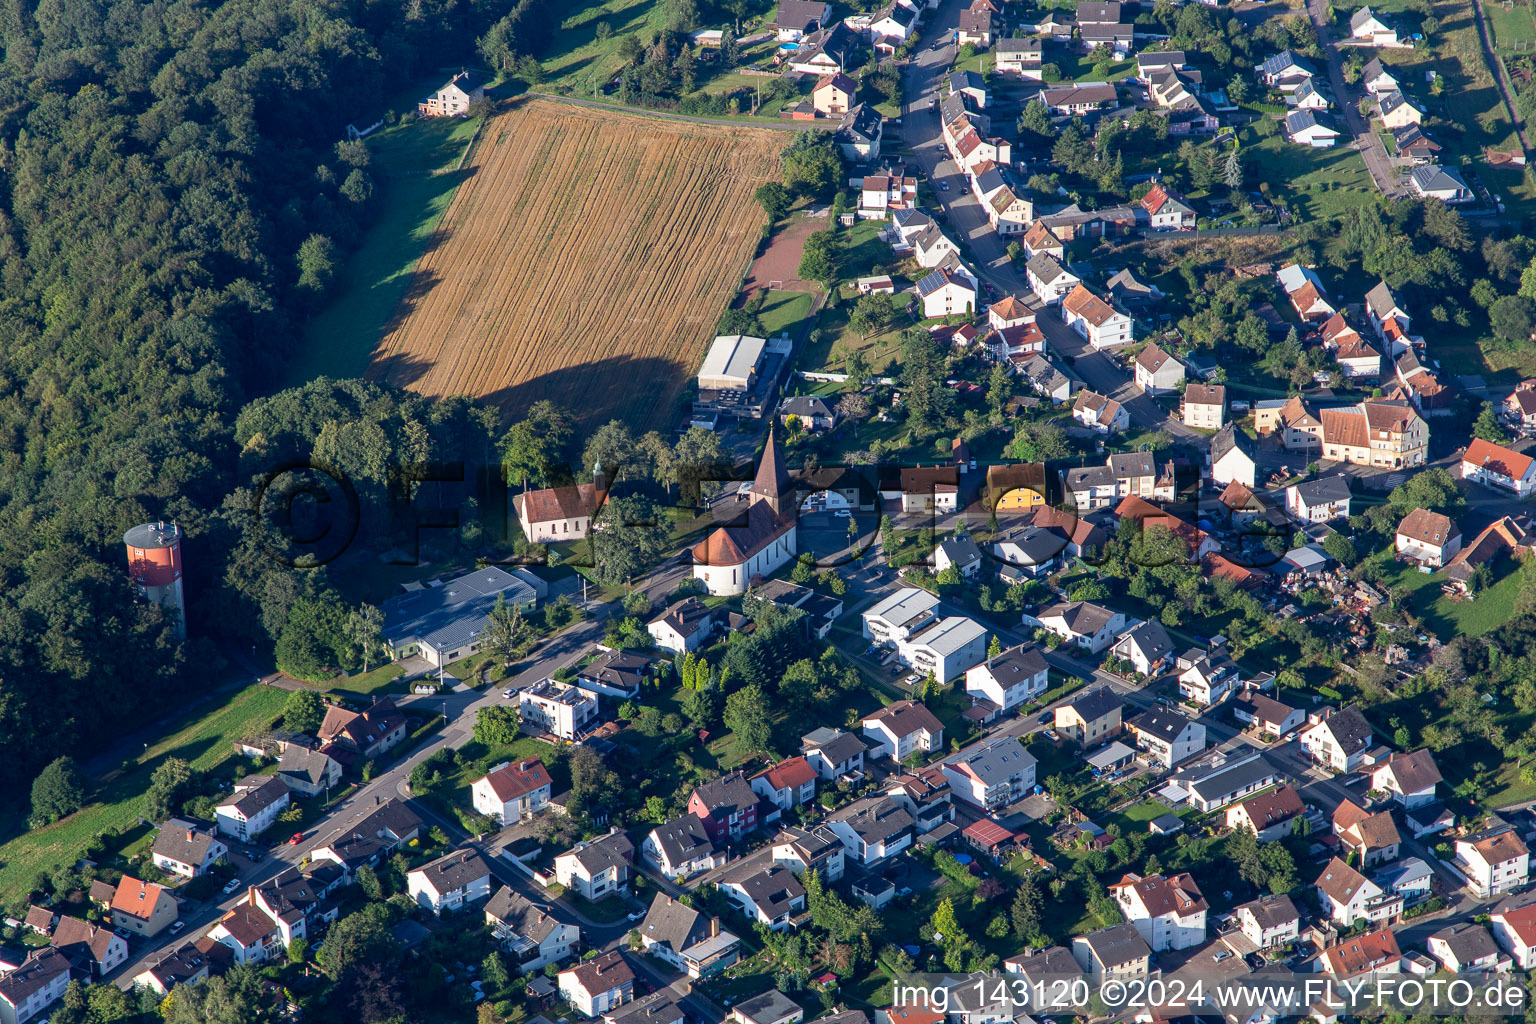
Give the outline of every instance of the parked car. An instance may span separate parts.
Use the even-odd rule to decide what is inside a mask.
[[[1038,724],[1047,725],[1054,723],[1054,711],[1047,711],[1038,718]]]
[[[502,692],[502,697],[505,699],[509,699],[513,697],[516,692],[515,688],[508,688]]]
[[[637,910],[627,915],[627,919],[633,922],[643,920],[646,916],[648,912],[644,909]]]
[[[851,518],[851,511],[845,509],[835,510],[833,514],[837,518]]]
[[[170,930],[171,934],[176,934],[185,929],[186,925],[186,922],[182,920],[178,920],[171,925]]]
[[[231,894],[241,888],[241,881],[237,878],[230,880],[223,888],[223,893],[227,895]]]
[[[289,845],[298,845],[304,840],[304,833],[300,832],[292,835],[288,841]]]
[[[940,190],[946,192],[950,190],[949,182],[940,182]]]

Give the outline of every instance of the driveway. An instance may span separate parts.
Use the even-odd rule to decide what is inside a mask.
[[[1329,80],[1333,95],[1340,108],[1344,123],[1354,138],[1354,146],[1360,152],[1366,167],[1377,187],[1390,198],[1407,194],[1398,182],[1398,175],[1379,135],[1372,131],[1370,122],[1358,112],[1359,93],[1346,89],[1342,71],[1343,59],[1340,48],[1334,39],[1329,17],[1331,6],[1327,0],[1308,0],[1307,10],[1327,57]]]

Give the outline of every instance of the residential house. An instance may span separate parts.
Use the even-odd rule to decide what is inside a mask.
[[[1196,226],[1197,218],[1195,211],[1176,193],[1171,192],[1160,183],[1152,186],[1147,193],[1135,205],[1146,213],[1150,228],[1155,231],[1176,230],[1191,230]]]
[[[1026,233],[1021,243],[1026,253],[1030,258],[1042,254],[1048,255],[1059,262],[1065,260],[1065,249],[1063,244],[1046,224],[1037,220]]]
[[[955,511],[958,499],[958,466],[950,465],[930,467],[912,467],[900,469],[894,480],[882,481],[880,486],[882,499],[900,500],[903,513],[923,513]]]
[[[523,731],[576,743],[585,738],[598,723],[599,707],[597,695],[574,684],[546,678],[517,692],[519,715]]]
[[[783,811],[811,803],[815,799],[817,773],[804,756],[795,756],[779,763],[751,777],[749,781],[752,791],[769,804]]]
[[[1158,873],[1145,877],[1127,873],[1119,882],[1107,887],[1124,914],[1153,952],[1187,948],[1204,943],[1208,905],[1192,876],[1186,872],[1166,877]]]
[[[1433,198],[1449,204],[1459,204],[1471,201],[1476,197],[1457,168],[1436,164],[1423,164],[1413,168],[1409,180],[1415,194],[1423,198]]]
[[[870,741],[871,756],[885,756],[897,761],[904,761],[913,754],[931,754],[943,748],[943,726],[935,716],[922,704],[912,700],[901,700],[893,703],[863,718],[860,722],[865,738]]]
[[[806,892],[795,874],[788,868],[775,863],[765,867],[757,863],[748,863],[725,875],[717,884],[718,889],[738,906],[748,919],[773,931],[784,931],[794,926],[794,919],[806,910]]]
[[[1362,714],[1351,705],[1338,710],[1328,709],[1309,715],[1309,725],[1297,737],[1301,745],[1313,759],[1337,772],[1351,772],[1363,763],[1364,755],[1374,744],[1374,733]]]
[[[407,875],[408,893],[413,901],[437,915],[444,910],[456,910],[491,895],[491,866],[478,850],[462,849],[453,851],[411,871]]]
[[[939,267],[918,281],[916,287],[922,305],[924,317],[945,317],[953,315],[970,315],[976,310],[977,290],[974,281],[969,277],[944,267]]]
[[[207,938],[229,950],[231,958],[236,965],[259,964],[281,956],[283,952],[282,934],[278,923],[255,902],[253,895],[249,896],[225,913],[207,934]]]
[[[992,11],[984,6],[973,6],[959,12],[956,33],[956,41],[960,46],[969,45],[981,48],[992,46],[997,28],[996,19]]]
[[[152,860],[157,868],[167,873],[187,878],[198,877],[205,874],[217,863],[226,857],[229,847],[214,834],[213,828],[205,828],[173,818],[161,827],[151,849]]]
[[[472,103],[484,98],[485,87],[478,72],[460,71],[435,91],[418,103],[418,115],[424,117],[467,116]]]
[[[916,833],[920,835],[930,832],[955,818],[954,794],[947,772],[942,764],[934,764],[918,770],[891,777],[886,784],[885,795],[913,816]]]
[[[734,842],[757,828],[757,795],[743,773],[738,769],[693,789],[687,804],[687,812],[699,818],[712,842],[719,843],[728,839]]]
[[[1033,98],[1037,99],[1053,114],[1063,116],[1081,116],[1114,106],[1118,102],[1114,84],[1102,82],[1078,82],[1042,87]]]
[[[1316,74],[1304,61],[1289,50],[1285,50],[1259,63],[1255,68],[1255,72],[1261,83],[1268,87],[1284,92],[1293,92],[1304,81],[1310,80]]]
[[[1325,459],[1378,468],[1411,468],[1425,464],[1429,431],[1426,423],[1414,408],[1406,402],[1368,399],[1355,406],[1321,410],[1320,414],[1322,455]]]
[[[1303,321],[1326,321],[1333,317],[1337,312],[1327,299],[1321,280],[1313,270],[1293,263],[1281,268],[1277,273],[1277,279]]]
[[[1152,395],[1164,395],[1177,391],[1178,387],[1185,379],[1185,366],[1175,357],[1153,342],[1145,346],[1138,355],[1133,365],[1133,379],[1136,386],[1146,393]]]
[[[941,685],[949,682],[985,658],[988,636],[986,628],[965,616],[949,616],[931,624],[925,629],[897,642],[898,659],[918,673],[931,672]]]
[[[1509,969],[1511,962],[1503,953],[1486,927],[1476,921],[1464,921],[1444,927],[1430,935],[1427,941],[1428,952],[1447,970],[1453,973],[1489,972]]]
[[[831,429],[836,423],[838,418],[834,408],[824,397],[817,395],[798,395],[787,397],[781,400],[778,412],[780,424],[789,428],[791,417],[799,428],[811,433]]]
[[[1379,117],[1383,126],[1389,129],[1397,129],[1412,124],[1422,124],[1423,112],[1419,109],[1400,92],[1394,92],[1381,97],[1379,103]]]
[[[515,763],[503,762],[471,784],[471,803],[476,812],[492,818],[503,825],[513,824],[540,812],[550,804],[552,781],[547,770],[539,759],[530,758]]]
[[[856,98],[858,87],[857,83],[842,72],[839,71],[819,78],[811,93],[812,105],[818,114],[830,116],[844,115],[850,110]]]
[[[1402,954],[1393,932],[1387,929],[1377,931],[1347,939],[1324,950],[1317,958],[1318,969],[1342,980],[1369,973],[1396,973]]]
[[[353,759],[376,760],[406,738],[408,722],[390,698],[380,697],[362,713],[334,705],[327,710],[317,735],[322,750],[339,760]],[[386,630],[390,618],[386,611]],[[455,586],[451,582],[443,587]]]
[[[776,38],[781,42],[797,42],[807,35],[814,33],[827,26],[831,17],[831,5],[823,0],[780,0],[773,25],[776,30]]]
[[[1234,912],[1240,931],[1259,949],[1270,949],[1297,941],[1300,934],[1300,914],[1293,901],[1286,894],[1264,896],[1234,908]]]
[[[1309,523],[1323,523],[1349,517],[1352,495],[1346,478],[1341,473],[1304,481],[1288,486],[1285,491],[1287,511],[1299,521]]]
[[[1517,897],[1497,906],[1490,916],[1491,929],[1494,937],[1502,948],[1510,953],[1516,966],[1528,972],[1536,966],[1536,902],[1524,897]]]
[[[948,537],[934,548],[932,569],[935,574],[943,573],[952,566],[965,579],[973,579],[982,567],[983,557],[980,549],[970,537]]]
[[[1137,54],[1137,79],[1145,83],[1156,75],[1172,71],[1183,70],[1187,65],[1185,52],[1180,50],[1145,50]]]
[[[1073,939],[1072,952],[1080,968],[1096,982],[1112,979],[1121,980],[1144,977],[1149,974],[1152,951],[1134,923],[1124,922]]]
[[[768,991],[744,1000],[732,1007],[728,1021],[732,1024],[800,1024],[804,1019],[805,1011],[800,1005],[777,989],[769,989]]]
[[[1356,11],[1350,18],[1350,32],[1352,41],[1378,46],[1398,46],[1398,36],[1396,31],[1385,22],[1368,5]]]
[[[1304,815],[1306,810],[1295,788],[1289,785],[1284,785],[1265,791],[1226,808],[1225,821],[1230,828],[1248,828],[1262,841],[1272,841],[1289,835],[1296,819]]]
[[[880,160],[884,120],[883,116],[871,106],[860,103],[843,116],[833,137],[844,159],[854,163]],[[826,56],[824,49],[821,54],[812,56]]]
[[[1130,343],[1132,339],[1133,324],[1129,316],[1117,310],[1079,283],[1062,301],[1062,316],[1064,322],[1087,340],[1094,349],[1100,350]]]
[[[702,820],[692,813],[686,813],[677,818],[653,828],[642,843],[641,850],[643,858],[670,880],[677,881],[725,863],[729,858],[726,852],[717,848]]]
[[[430,667],[440,667],[477,653],[490,615],[498,600],[527,611],[549,590],[546,584],[527,569],[487,566],[444,580],[436,580],[386,600],[380,607],[384,615],[383,636],[386,653],[396,661],[419,655]],[[375,759],[404,738],[406,722],[391,700],[383,698],[361,714],[337,706],[329,709],[317,735],[323,747],[331,742],[363,759]],[[348,768],[347,758],[336,756]]]
[[[1174,780],[1173,789],[1182,791],[1190,804],[1203,813],[1210,813],[1276,784],[1281,778],[1281,773],[1259,753],[1221,761],[1209,766],[1201,766],[1184,773]]]
[[[1054,727],[1058,733],[1085,749],[1089,749],[1118,735],[1122,726],[1122,701],[1118,694],[1105,685],[1079,692],[1054,709]]]
[[[844,871],[845,848],[838,835],[824,825],[816,825],[809,829],[794,827],[785,828],[774,838],[771,849],[772,863],[785,867],[799,877],[813,869],[824,883],[833,883],[841,879]]]
[[[1456,839],[1454,865],[1467,881],[1468,887],[1478,898],[1485,898],[1509,891],[1525,884],[1529,876],[1529,853],[1525,844],[1510,826],[1500,826],[1488,831]]]
[[[1434,803],[1437,784],[1443,779],[1430,751],[1425,748],[1409,753],[1395,753],[1371,767],[1371,789],[1390,794],[1394,802],[1407,810]]]
[[[1129,662],[1136,673],[1149,678],[1156,675],[1164,667],[1173,651],[1172,642],[1162,624],[1155,620],[1145,620],[1121,635],[1110,650],[1113,655]]]
[[[1394,860],[1398,857],[1401,838],[1389,810],[1370,814],[1351,800],[1345,799],[1335,810],[1332,817],[1332,828],[1342,845],[1354,855],[1354,863],[1365,869]]]
[[[1100,433],[1111,434],[1126,430],[1129,426],[1129,415],[1119,402],[1092,391],[1084,390],[1079,392],[1072,411],[1072,416],[1075,421]]]
[[[904,586],[862,613],[863,635],[874,641],[893,645],[928,627],[937,617],[936,610],[939,604],[938,597],[925,589]]]
[[[1262,736],[1280,738],[1306,723],[1306,714],[1303,710],[1292,707],[1255,689],[1245,688],[1237,694],[1233,702],[1232,713],[1234,719],[1250,726]]]
[[[598,1017],[634,999],[635,975],[619,950],[612,950],[592,959],[583,961],[558,973],[557,984],[562,998],[574,1008],[587,1017]]]
[[[161,997],[166,995],[177,985],[191,985],[206,980],[210,975],[211,958],[189,943],[175,950],[132,977],[134,986],[148,988]]]
[[[865,43],[859,36],[839,21],[828,25],[823,22],[820,27],[803,35],[788,60],[789,68],[800,74],[820,77],[857,67]]]
[[[575,953],[580,943],[580,930],[576,925],[561,922],[550,914],[548,907],[534,903],[504,884],[487,903],[484,912],[484,919],[499,947],[510,955],[514,968],[521,973],[531,974],[549,964],[557,963]]]
[[[718,917],[708,916],[661,893],[656,896],[638,930],[643,950],[661,959],[694,979],[710,977],[726,969],[739,959],[740,940],[734,934],[721,928]]]
[[[1466,448],[1461,461],[1462,479],[1507,491],[1522,499],[1536,492],[1536,461],[1529,456],[1481,438],[1473,438]]]
[[[577,669],[574,681],[584,689],[601,695],[627,700],[637,696],[656,665],[653,659],[642,654],[610,649],[599,646],[588,654],[594,659]]]
[[[59,919],[51,936],[51,946],[65,956],[85,980],[101,980],[128,959],[128,946],[123,936],[108,927],[64,914]]]
[[[1191,650],[1180,656],[1175,665],[1179,669],[1178,690],[1182,699],[1203,708],[1220,703],[1236,692],[1241,683],[1240,669],[1225,648],[1218,647],[1207,651]]]
[[[1165,768],[1171,768],[1204,750],[1206,746],[1206,730],[1204,725],[1170,709],[1155,707],[1138,713],[1125,721],[1125,731],[1132,739],[1137,748],[1150,754],[1151,760]]]
[[[1212,385],[1190,383],[1185,389],[1181,403],[1181,418],[1184,425],[1201,429],[1218,430],[1225,424],[1226,398],[1226,387],[1220,384]]]
[[[996,73],[1016,75],[1027,81],[1041,81],[1043,64],[1042,55],[1043,44],[1039,38],[1003,38],[997,40],[993,48]]]
[[[275,775],[292,791],[307,796],[318,796],[340,783],[343,772],[340,762],[323,752],[306,748],[296,743],[288,743],[281,753]]]
[[[697,597],[691,596],[672,605],[647,624],[647,630],[658,647],[677,653],[697,650],[705,644],[715,630],[714,612]]]
[[[374,805],[356,813],[352,821],[344,823],[324,842],[309,852],[312,862],[331,861],[343,870],[346,880],[352,880],[357,869],[365,864],[375,866],[400,845],[420,835],[422,821],[403,800],[390,799],[380,802],[376,797]]]
[[[1400,91],[1400,84],[1378,57],[1373,57],[1364,67],[1360,83],[1369,95],[1379,98],[1385,95]]]
[[[610,894],[627,890],[634,856],[633,844],[622,830],[615,828],[603,836],[577,843],[574,847],[555,857],[556,880],[560,885],[590,901],[597,902]]]
[[[821,780],[832,782],[863,770],[866,745],[858,736],[841,729],[821,727],[802,737],[801,752]]]
[[[1296,90],[1286,97],[1286,102],[1289,107],[1298,110],[1322,111],[1329,108],[1330,102],[1316,86],[1313,80],[1309,79],[1301,84]]]
[[[145,882],[125,875],[117,885],[110,905],[110,917],[115,928],[128,930],[139,936],[150,937],[157,935],[172,924],[179,917],[179,904],[169,891],[158,884]]]
[[[1517,384],[1514,391],[1504,400],[1502,414],[1514,426],[1522,428],[1522,433],[1536,427],[1536,380],[1525,380]]]
[[[1027,261],[1025,269],[1027,279],[1036,298],[1046,305],[1058,304],[1081,283],[1081,279],[1066,269],[1058,257],[1050,252],[1042,250]]]
[[[915,817],[900,804],[888,796],[861,799],[835,812],[825,826],[842,841],[847,857],[866,867],[878,865],[909,847],[915,837]]]
[[[939,762],[955,797],[983,810],[992,811],[1022,799],[1035,784],[1036,760],[1015,736],[997,736],[962,749]]]
[[[1335,144],[1340,133],[1321,120],[1318,112],[1310,109],[1294,110],[1284,118],[1284,128],[1287,138],[1293,143],[1314,148],[1330,148]]]
[[[1046,577],[1060,567],[1068,545],[1066,536],[1060,528],[1028,525],[1019,527],[1011,527],[1000,533],[991,545],[991,554],[999,577],[1010,583],[1028,578]]]
[[[1125,628],[1124,614],[1092,602],[1080,601],[1056,602],[1042,609],[1033,617],[1040,627],[1089,652],[1098,653],[1108,648]]]
[[[67,957],[53,947],[45,947],[28,956],[21,966],[0,977],[0,1024],[24,1024],[35,1019],[63,997],[71,977],[71,966]]]
[[[1049,686],[1048,667],[1039,644],[1028,642],[1007,649],[966,670],[965,692],[974,699],[989,700],[1005,713],[1046,691]]]
[[[1212,439],[1210,447],[1211,477],[1214,484],[1225,486],[1237,482],[1251,489],[1257,485],[1257,448],[1253,441],[1231,421],[1223,425]]]
[[[1333,857],[1315,882],[1324,914],[1341,927],[1348,928],[1361,920],[1380,925],[1400,916],[1404,907],[1404,899],[1400,894],[1388,893],[1339,858]]]

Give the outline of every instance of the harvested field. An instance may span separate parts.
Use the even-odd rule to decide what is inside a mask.
[[[785,135],[769,130],[694,124],[532,100],[500,115],[486,126],[469,171],[418,266],[414,280],[373,355],[369,374],[429,395],[465,394],[488,400],[514,418],[536,400],[553,399],[590,424],[623,417],[634,430],[666,426],[687,378],[694,373],[759,239],[764,214],[751,195],[756,186],[777,176]]]

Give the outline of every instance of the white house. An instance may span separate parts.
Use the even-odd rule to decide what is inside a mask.
[[[1314,760],[1338,772],[1354,771],[1363,761],[1364,756],[1374,743],[1374,733],[1364,717],[1356,708],[1349,706],[1336,711],[1329,709],[1309,715],[1309,725],[1297,736],[1300,744]]]
[[[1298,909],[1288,895],[1281,894],[1261,897],[1238,906],[1234,910],[1240,930],[1258,949],[1267,949],[1285,945],[1298,939],[1300,932],[1300,917]]]
[[[1211,476],[1213,483],[1223,486],[1238,482],[1251,489],[1256,486],[1256,446],[1246,433],[1240,430],[1234,422],[1228,422],[1221,427],[1211,441],[1210,449],[1211,467]]]
[[[413,901],[437,915],[444,909],[456,910],[491,895],[491,866],[477,850],[456,850],[411,871],[407,874],[408,892]]]
[[[243,841],[253,839],[263,833],[291,803],[289,787],[275,775],[254,775],[242,779],[235,784],[229,799],[215,807],[216,823],[221,833]]]
[[[879,643],[895,644],[927,628],[937,617],[938,597],[927,590],[915,587],[903,587],[862,613],[863,636]]]
[[[884,756],[901,762],[914,753],[931,754],[943,747],[943,726],[927,707],[913,700],[901,700],[893,703],[862,719],[861,725],[864,735],[871,743],[870,753],[875,757]]]
[[[764,867],[760,863],[750,862],[729,873],[718,882],[718,889],[728,898],[752,921],[763,925],[773,931],[785,931],[794,926],[793,918],[806,909],[806,892],[796,875],[788,868],[775,863]]]
[[[1462,547],[1462,534],[1456,523],[1445,515],[1420,508],[1410,511],[1399,524],[1395,537],[1395,549],[1398,558],[1434,567],[1444,566]]]
[[[1309,523],[1324,523],[1337,519],[1349,518],[1352,495],[1346,478],[1340,473],[1289,485],[1285,491],[1286,509],[1291,516],[1299,521]]]
[[[580,931],[577,925],[563,922],[552,916],[547,906],[536,904],[504,884],[487,903],[484,912],[484,919],[498,945],[510,955],[516,969],[524,973],[530,973],[571,956],[580,945]]]
[[[647,630],[658,647],[676,653],[697,650],[705,644],[713,633],[715,624],[713,611],[698,598],[691,596],[670,606],[647,624]]]
[[[1023,798],[1035,784],[1036,760],[1015,736],[997,736],[961,750],[942,760],[941,765],[954,797],[989,812]]]
[[[190,878],[202,875],[227,856],[228,847],[214,832],[178,819],[173,819],[162,826],[150,851],[156,867],[169,874]]]
[[[1397,32],[1383,21],[1368,5],[1354,12],[1350,20],[1351,39],[1356,42],[1379,46],[1396,46],[1398,42]]]
[[[1093,348],[1102,350],[1130,343],[1133,336],[1133,323],[1131,318],[1088,290],[1086,286],[1080,283],[1061,301],[1063,321],[1088,340]]]
[[[1514,829],[1504,826],[1489,832],[1457,839],[1455,843],[1455,866],[1466,879],[1470,890],[1480,899],[1506,892],[1525,884],[1529,876],[1529,851]]]
[[[797,552],[796,518],[793,514],[793,488],[775,426],[770,423],[767,442],[749,493],[747,512],[730,525],[716,528],[692,549],[694,578],[701,579],[711,596],[731,596],[744,594],[757,576],[766,577],[793,559]]]
[[[1208,906],[1192,876],[1186,872],[1168,877],[1158,874],[1144,877],[1129,873],[1108,888],[1122,911],[1154,952],[1187,948],[1203,943],[1206,933],[1206,917]]]
[[[694,979],[711,976],[729,967],[739,959],[740,940],[734,934],[721,928],[719,918],[691,908],[663,893],[654,899],[646,916],[637,929],[644,952],[662,959]]]
[[[597,695],[574,684],[550,679],[544,679],[518,692],[519,714],[524,729],[571,742],[581,740],[598,724],[599,708]]]
[[[1158,673],[1167,662],[1173,651],[1173,644],[1163,626],[1157,620],[1145,620],[1121,635],[1111,650],[1116,657],[1129,661],[1134,671],[1143,676],[1150,677]]]
[[[940,685],[949,682],[985,658],[988,636],[987,629],[971,619],[963,616],[950,616],[932,623],[926,628],[897,642],[898,659],[918,673],[932,672]]]
[[[817,773],[804,756],[797,756],[785,760],[751,777],[749,783],[752,791],[769,804],[783,811],[808,804],[815,799]]]
[[[837,812],[826,823],[827,828],[839,837],[845,848],[846,856],[867,867],[879,865],[910,847],[915,837],[915,820],[912,814],[891,798],[883,796],[858,800]]]
[[[1126,627],[1123,613],[1086,601],[1056,602],[1040,610],[1032,619],[1040,627],[1083,649],[1096,653],[1105,650]],[[1031,625],[1031,617],[1026,617],[1024,625]]]
[[[1180,656],[1176,664],[1179,669],[1178,690],[1181,697],[1203,708],[1223,702],[1237,690],[1242,680],[1237,664],[1225,650],[1218,649],[1207,652],[1192,651]]]
[[[1081,283],[1081,279],[1067,270],[1052,252],[1042,251],[1030,258],[1026,264],[1026,277],[1035,296],[1044,304],[1051,305],[1058,303]]]
[[[1371,788],[1391,795],[1394,801],[1407,810],[1434,803],[1436,786],[1443,779],[1431,752],[1425,748],[1409,753],[1396,753],[1371,767]]]
[[[1042,693],[1049,687],[1048,666],[1038,644],[1030,642],[1011,647],[967,670],[964,686],[968,695],[990,701],[1006,712]]]
[[[1334,146],[1340,133],[1322,122],[1316,111],[1303,109],[1294,111],[1287,115],[1284,121],[1284,128],[1288,139],[1293,143],[1314,148],[1328,148]]]
[[[0,978],[0,1020],[5,1024],[26,1024],[36,1018],[63,997],[71,977],[71,966],[68,958],[52,947],[46,947],[29,955],[21,965]]]
[[[1391,93],[1400,91],[1400,83],[1386,68],[1379,57],[1375,57],[1365,65],[1360,83],[1367,93],[1378,98]]]
[[[1536,489],[1536,459],[1480,438],[1474,438],[1464,452],[1461,463],[1462,479],[1510,492],[1521,498],[1529,497]]]
[[[1490,916],[1491,930],[1501,947],[1510,953],[1516,966],[1523,970],[1529,971],[1536,967],[1536,901],[1525,901],[1528,897],[1518,897],[1497,907]]]
[[[615,828],[606,835],[582,842],[555,857],[556,880],[559,884],[590,901],[598,901],[612,893],[627,890],[634,850],[633,845],[623,831]]]
[[[1427,941],[1428,952],[1447,970],[1453,973],[1469,973],[1507,970],[1511,964],[1510,958],[1504,956],[1487,928],[1475,921],[1464,921],[1444,927],[1430,935]]]
[[[841,729],[821,727],[801,737],[801,752],[821,780],[834,781],[845,776],[863,771],[866,748],[864,742],[857,735]]]
[[[1129,414],[1119,402],[1086,389],[1079,392],[1073,406],[1072,415],[1075,421],[1100,433],[1109,434],[1121,432],[1129,427]]]
[[[525,491],[514,498],[520,526],[531,543],[544,543],[580,540],[586,537],[593,519],[607,498],[606,487],[600,474],[596,482]]]
[[[1151,755],[1151,759],[1165,768],[1171,768],[1204,750],[1206,746],[1206,730],[1203,724],[1172,710],[1154,707],[1135,715],[1124,722],[1125,731],[1132,737],[1137,747]]]
[[[953,315],[969,315],[975,311],[977,296],[976,286],[970,278],[945,267],[940,267],[917,282],[916,289],[922,303],[924,317],[945,317]]]
[[[485,89],[476,72],[462,71],[454,75],[434,92],[418,103],[418,115],[424,117],[467,116],[471,104],[485,96]]]
[[[1149,395],[1164,395],[1174,392],[1185,379],[1185,367],[1178,359],[1153,342],[1145,346],[1138,355],[1134,365],[1134,384]]]
[[[561,972],[557,977],[558,988],[562,996],[569,1004],[587,1017],[598,1017],[633,999],[635,976],[619,950],[612,950],[593,959],[583,961]]]
[[[702,820],[696,815],[689,813],[655,827],[644,839],[641,847],[642,857],[668,878],[675,881],[723,864],[728,858],[726,853],[716,848]]]
[[[1335,856],[1325,867],[1314,884],[1319,894],[1323,911],[1329,919],[1346,928],[1360,921],[1384,923],[1400,915],[1405,905],[1402,895],[1387,892],[1340,859]]]
[[[552,782],[547,770],[539,759],[526,759],[517,763],[503,762],[471,784],[471,801],[474,809],[504,825],[514,824],[545,809],[549,804]]]

